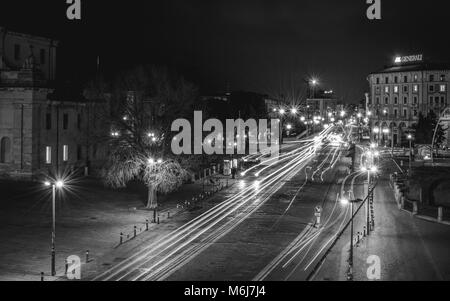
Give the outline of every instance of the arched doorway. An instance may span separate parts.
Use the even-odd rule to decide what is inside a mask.
[[[11,142],[10,138],[6,137],[3,137],[0,141],[0,163],[9,163],[11,160]]]

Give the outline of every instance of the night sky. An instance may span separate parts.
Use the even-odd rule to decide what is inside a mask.
[[[80,83],[96,72],[96,55],[100,56],[102,71],[108,74],[113,70],[120,70],[136,64],[149,63],[168,66],[200,86],[202,92],[223,91],[228,86],[233,90],[244,90],[266,93],[273,93],[293,82],[302,85],[302,79],[308,76],[315,76],[320,80],[322,88],[333,89],[341,99],[347,102],[358,102],[368,88],[365,76],[391,62],[394,55],[421,53],[435,60],[450,60],[450,34],[448,0],[417,1],[405,0],[382,0],[382,21],[370,21],[366,18],[367,0],[258,1],[240,0],[214,0],[114,1],[82,0],[82,21],[70,21],[66,19],[66,0],[27,1],[19,0],[0,0],[0,25],[14,30],[53,37],[61,41],[58,58],[59,79]]]

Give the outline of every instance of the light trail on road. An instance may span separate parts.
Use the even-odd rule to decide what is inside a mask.
[[[316,151],[322,144],[322,140],[328,136],[331,127],[318,134],[316,138],[307,142],[301,147],[289,154],[291,159],[278,167],[273,171],[259,180],[228,199],[210,209],[174,231],[162,237],[120,263],[97,276],[93,280],[163,280],[187,263],[213,243],[228,233],[258,209],[282,187],[285,181],[291,178],[301,170],[314,155]]]

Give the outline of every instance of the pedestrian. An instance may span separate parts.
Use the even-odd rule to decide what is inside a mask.
[[[235,179],[236,171],[236,167],[232,167],[231,171],[232,175],[232,179]]]

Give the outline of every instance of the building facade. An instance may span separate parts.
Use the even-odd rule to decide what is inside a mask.
[[[12,32],[0,27],[0,176],[24,178],[31,178],[46,174],[56,175],[78,168],[84,170],[85,166],[96,165],[104,156],[101,146],[96,146],[93,136],[97,128],[96,119],[98,104],[85,101],[65,101],[61,99],[55,99],[53,84],[56,74],[56,54],[58,42],[54,40]]]
[[[367,101],[367,107],[370,113],[370,122],[373,138],[387,145],[399,146],[408,144],[407,136],[413,125],[417,124],[420,114],[427,116],[432,110],[438,117],[449,104],[450,64],[446,63],[435,63],[424,61],[422,55],[399,57],[395,59],[395,64],[368,76],[370,91]],[[447,143],[450,141],[447,132]]]

